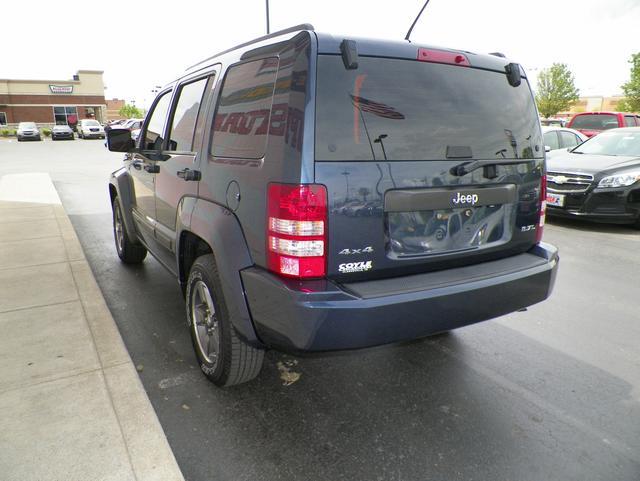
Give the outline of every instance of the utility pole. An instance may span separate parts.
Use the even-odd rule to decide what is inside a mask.
[[[269,0],[266,0],[266,28],[267,34],[270,34],[270,29],[269,10]]]

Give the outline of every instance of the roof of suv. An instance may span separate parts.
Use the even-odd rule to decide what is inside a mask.
[[[193,73],[217,62],[225,55],[234,52],[236,57],[241,52],[242,59],[252,56],[252,54],[259,55],[269,51],[277,52],[284,49],[287,44],[296,37],[297,33],[306,32],[316,36],[318,44],[318,53],[341,55],[340,44],[345,39],[356,40],[359,55],[409,59],[417,60],[417,48],[424,48],[465,54],[471,66],[478,68],[503,72],[505,67],[510,61],[501,54],[479,54],[462,50],[456,50],[430,45],[417,44],[402,40],[387,40],[328,34],[315,31],[313,26],[309,24],[302,24],[255,39],[223,51],[187,68],[185,75]],[[277,43],[280,48],[274,49],[267,48]],[[526,78],[526,73],[521,68],[521,75]],[[278,37],[286,37],[290,36],[278,41]]]

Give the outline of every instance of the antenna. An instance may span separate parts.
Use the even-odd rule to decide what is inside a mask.
[[[415,19],[408,31],[404,39],[410,42],[410,36],[412,32],[412,31],[421,15],[429,2],[429,0],[426,0],[422,8]]]

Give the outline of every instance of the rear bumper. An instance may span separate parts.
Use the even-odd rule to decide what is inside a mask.
[[[299,282],[281,279],[262,269],[253,267],[241,272],[250,311],[259,338],[266,346],[287,351],[329,351],[361,348],[414,339],[475,323],[513,312],[546,299],[553,289],[559,260],[557,249],[549,244],[540,244],[524,254],[510,258],[456,269],[383,280],[341,285],[325,280]]]

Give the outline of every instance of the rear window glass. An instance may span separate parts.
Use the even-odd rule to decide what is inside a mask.
[[[269,58],[249,62],[229,68],[225,78],[215,116],[211,151],[214,156],[223,157],[258,159],[262,157],[265,152],[278,63],[277,59]]]
[[[406,60],[360,57],[358,70],[345,70],[341,57],[321,55],[318,61],[318,79],[316,109],[316,135],[315,152],[316,160],[325,161],[414,160],[444,160],[454,158],[471,158],[480,159],[541,157],[543,150],[538,118],[526,79],[517,87],[510,86],[505,74],[463,67]]]
[[[596,130],[605,130],[619,127],[617,118],[615,115],[607,114],[595,114],[593,115],[580,115],[575,117],[571,124],[571,128],[589,130],[589,129]]]

